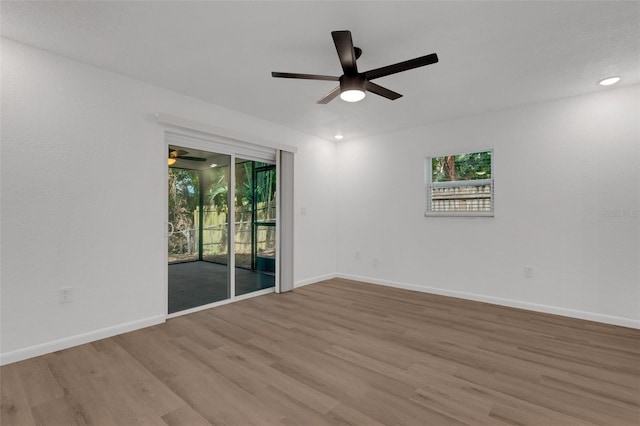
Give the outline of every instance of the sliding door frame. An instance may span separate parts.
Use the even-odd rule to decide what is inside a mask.
[[[240,300],[275,292],[280,294],[280,249],[281,245],[280,226],[280,174],[279,170],[280,158],[280,150],[211,134],[204,134],[186,129],[163,129],[164,140],[162,145],[165,157],[170,145],[175,145],[230,156],[229,187],[229,210],[228,214],[229,222],[229,259],[228,263],[229,273],[229,298],[200,306],[168,314],[168,269],[165,270],[164,309],[167,318],[171,318],[230,303]],[[276,182],[276,245],[275,287],[236,296],[235,267],[235,198],[236,160],[238,158],[275,164],[277,177]],[[165,230],[167,227],[168,195],[164,194],[164,216]],[[165,162],[165,183],[168,178],[168,168]],[[165,258],[164,266],[169,268]],[[274,156],[270,157],[269,152],[273,152]]]

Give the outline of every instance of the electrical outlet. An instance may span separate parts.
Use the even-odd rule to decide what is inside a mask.
[[[304,206],[300,208],[300,214],[303,215],[307,215],[307,207],[304,207]]]
[[[372,262],[373,266],[373,267],[377,267],[379,264],[379,259],[376,257],[374,257]]]
[[[360,250],[356,250],[355,253],[355,258],[356,260],[360,260],[361,258],[361,254]]]
[[[530,279],[533,278],[534,274],[533,267],[531,266],[524,266],[524,278]]]
[[[59,291],[60,303],[70,303],[72,300],[73,293],[72,291],[72,287],[67,287],[65,288],[60,288]]]

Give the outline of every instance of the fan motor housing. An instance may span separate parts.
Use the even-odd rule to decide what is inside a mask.
[[[341,76],[339,80],[340,86],[340,91],[343,92],[349,90],[355,90],[366,91],[365,87],[366,83],[366,80],[363,74],[358,74],[354,75],[345,75]]]

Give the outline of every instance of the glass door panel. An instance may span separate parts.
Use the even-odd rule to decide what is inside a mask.
[[[168,282],[169,314],[230,298],[229,243],[229,174],[230,156],[176,146],[169,146],[168,208],[169,235],[168,242],[169,278]]]
[[[236,212],[235,261],[236,265],[235,278],[236,296],[275,286],[275,213],[276,209],[275,192],[275,166],[270,164],[262,163],[241,159],[236,159],[236,193],[235,208]]]

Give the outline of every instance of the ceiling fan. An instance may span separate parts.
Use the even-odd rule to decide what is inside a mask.
[[[353,46],[351,31],[335,31],[331,33],[344,74],[339,77],[322,75],[294,73],[272,72],[272,77],[332,81],[338,81],[340,85],[316,102],[320,104],[326,104],[339,95],[344,100],[348,102],[355,102],[364,99],[366,90],[391,100],[399,99],[403,95],[371,82],[371,80],[419,67],[429,65],[438,62],[437,54],[435,53],[364,72],[358,72],[356,61],[363,52],[360,48]]]
[[[176,163],[177,159],[185,160],[190,161],[198,161],[202,162],[206,161],[206,158],[189,156],[187,151],[180,149],[175,149],[169,148],[168,161],[168,165],[170,166]]]

